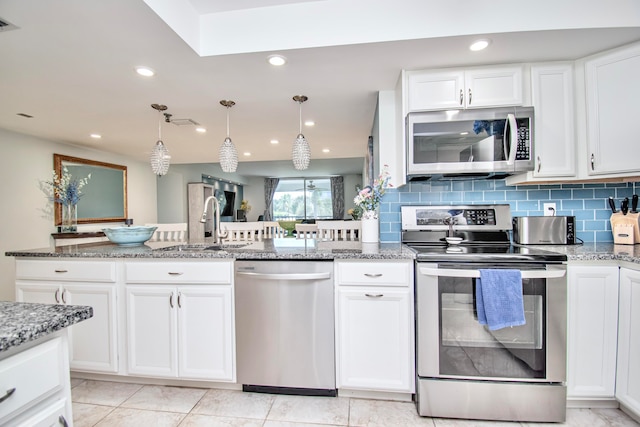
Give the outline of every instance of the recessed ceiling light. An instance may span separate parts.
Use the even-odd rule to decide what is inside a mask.
[[[466,131],[465,132],[461,132],[460,135],[465,136],[463,135],[467,135],[470,133]]]
[[[330,149],[326,148],[322,149],[322,152],[325,153],[329,153],[330,151]]]
[[[201,133],[206,133],[206,128],[200,127],[195,128],[196,132]]]
[[[271,138],[270,143],[276,145],[274,144],[279,144],[279,140],[275,139],[272,139]]]
[[[249,152],[244,152],[243,155],[249,157],[247,156],[251,156],[251,153]]]
[[[310,127],[315,125],[315,122],[311,120],[309,120],[304,122],[305,126],[309,126]]]
[[[101,135],[100,134],[92,133],[94,134],[90,134],[90,137],[94,139],[100,139],[101,137]]]
[[[148,67],[143,66],[139,66],[135,68],[135,69],[138,74],[145,77],[151,77],[155,75],[155,71],[152,69]]]
[[[479,51],[484,49],[488,47],[490,43],[490,41],[486,39],[480,39],[482,40],[477,40],[472,43],[469,48],[470,50],[475,51]]]
[[[267,57],[267,60],[271,65],[276,66],[282,66],[286,64],[287,62],[287,58],[281,55],[271,55]]]

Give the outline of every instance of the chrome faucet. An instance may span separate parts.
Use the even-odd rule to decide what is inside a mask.
[[[457,218],[450,216],[443,219],[443,223],[448,226],[448,230],[447,237],[453,237],[455,236],[453,226],[457,224]]]
[[[220,207],[219,202],[215,196],[209,196],[204,203],[204,208],[200,222],[205,223],[207,219],[207,209],[209,201],[213,201],[213,208],[215,212],[215,237],[216,243],[220,244],[222,238],[227,236],[227,233],[222,234],[220,227]]]

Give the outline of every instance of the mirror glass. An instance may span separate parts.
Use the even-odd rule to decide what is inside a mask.
[[[73,178],[82,179],[91,175],[87,183],[82,189],[82,196],[79,201],[77,207],[78,224],[109,222],[123,222],[127,217],[127,167],[119,165],[56,154],[54,154],[54,169],[57,175],[61,177],[65,167]],[[60,226],[62,217],[60,204],[55,203],[55,224]]]

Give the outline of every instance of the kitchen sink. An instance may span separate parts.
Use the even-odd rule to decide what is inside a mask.
[[[247,245],[245,244],[240,244],[236,245],[230,244],[216,244],[212,245],[198,244],[181,244],[183,245],[178,245],[155,249],[155,251],[172,252],[192,252],[215,251],[222,251],[232,249],[237,249]]]

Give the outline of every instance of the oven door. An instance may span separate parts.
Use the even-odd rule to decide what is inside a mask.
[[[467,263],[463,264],[449,263],[417,263],[416,273],[417,367],[419,377],[538,382],[564,382],[566,375],[566,266],[561,264],[505,263],[499,264]],[[481,268],[504,268],[521,270],[523,281],[523,297],[526,325],[492,331],[478,323],[475,307],[475,285]]]

